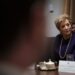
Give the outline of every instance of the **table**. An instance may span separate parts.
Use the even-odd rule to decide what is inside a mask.
[[[75,74],[69,73],[59,73],[58,70],[52,71],[43,71],[30,69],[27,69],[24,74],[25,75],[75,75]]]

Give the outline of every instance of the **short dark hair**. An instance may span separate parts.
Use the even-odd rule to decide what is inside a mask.
[[[30,32],[31,25],[29,24],[30,14],[31,13],[30,10],[33,4],[37,3],[38,2],[43,3],[44,2],[45,4],[45,0],[1,0],[0,3],[0,8],[1,6],[0,13],[1,11],[0,18],[0,56],[3,52],[4,55],[4,53],[8,53],[9,51],[8,52],[8,47],[11,47],[12,42],[16,39],[19,33],[21,28],[24,28],[26,34],[28,34],[29,30]],[[24,25],[23,23],[24,21]]]

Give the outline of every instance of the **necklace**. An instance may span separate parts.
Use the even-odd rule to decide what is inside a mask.
[[[59,55],[61,59],[64,59],[67,53],[71,40],[72,34],[70,38],[70,39],[66,48],[66,50],[63,56],[61,54],[61,50],[63,39],[63,37],[60,44],[59,52]]]

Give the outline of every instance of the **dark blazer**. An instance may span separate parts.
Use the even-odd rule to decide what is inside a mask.
[[[53,54],[54,52],[53,57],[54,55],[53,59],[54,61],[65,60],[66,60],[66,57],[65,55],[65,58],[60,58],[59,53],[59,49],[62,37],[62,35],[60,34],[56,36],[56,39],[54,49],[54,50]],[[74,61],[75,59],[75,33],[73,31],[70,44],[66,55],[67,55],[68,54],[72,54],[74,57]],[[61,50],[61,55],[63,56],[65,52],[67,45],[70,39],[66,39],[68,40],[63,40]]]

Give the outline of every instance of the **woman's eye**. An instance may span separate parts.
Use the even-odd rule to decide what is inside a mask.
[[[66,24],[68,26],[71,24]]]
[[[62,26],[63,29],[65,26]]]

